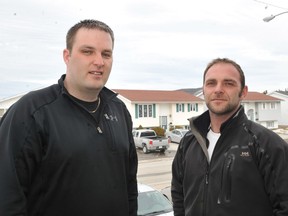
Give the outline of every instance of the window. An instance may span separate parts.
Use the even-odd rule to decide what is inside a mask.
[[[176,104],[176,112],[184,112],[184,104]]]
[[[149,114],[147,115],[150,117],[152,117],[153,114],[152,105],[148,105]]]
[[[141,118],[145,117],[143,118],[151,117],[155,118],[155,104],[151,105],[153,104],[135,104],[135,118]]]
[[[262,103],[262,108],[263,110],[268,109],[276,109],[276,103],[272,103],[274,102],[270,103],[269,102],[267,103]]]
[[[144,107],[144,117],[147,117],[147,105],[143,105]]]
[[[270,128],[274,128],[274,121],[268,121],[267,123],[267,127]]]
[[[192,111],[198,112],[198,103],[190,103],[192,104],[188,104],[188,110],[189,112]]]
[[[143,112],[142,105],[139,105],[139,113],[138,111],[139,115],[140,118],[143,117]]]

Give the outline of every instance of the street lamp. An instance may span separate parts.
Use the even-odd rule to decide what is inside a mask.
[[[275,18],[275,17],[285,13],[288,13],[288,11],[287,11],[274,15],[269,16],[264,18],[263,20],[264,22],[268,22]]]

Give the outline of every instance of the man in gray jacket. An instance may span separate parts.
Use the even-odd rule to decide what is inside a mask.
[[[246,118],[241,102],[246,95],[248,90],[242,68],[235,62],[226,58],[218,58],[209,63],[204,73],[203,82],[203,92],[208,110],[201,115],[190,120],[191,131],[186,134],[180,144],[172,165],[172,197],[175,216],[273,216],[288,215],[288,144],[272,131]]]

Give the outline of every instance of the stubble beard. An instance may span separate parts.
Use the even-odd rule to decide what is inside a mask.
[[[207,106],[210,112],[216,115],[221,116],[229,114],[234,113],[238,106],[238,104],[227,104],[224,106],[218,106],[220,107],[211,104],[211,103],[207,102],[209,103],[206,103]]]

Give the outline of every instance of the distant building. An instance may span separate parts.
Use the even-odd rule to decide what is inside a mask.
[[[281,115],[279,119],[279,125],[283,125],[288,126],[288,90],[286,89],[285,91],[281,91],[281,90],[274,91],[270,93],[267,94],[269,95],[278,98],[282,100],[281,103]]]
[[[18,95],[6,98],[0,99],[0,119],[4,114],[7,110],[8,110],[10,106],[20,99],[24,94],[19,94],[21,95]]]
[[[172,127],[176,127],[188,128],[189,126],[188,118],[199,115],[204,112],[204,101],[200,98],[188,93],[181,91],[172,91],[150,90],[134,90],[114,89],[115,92],[119,93],[119,98],[124,102],[131,114],[134,128],[136,128],[140,126],[145,127],[157,127],[159,126],[165,129]]]
[[[188,118],[200,115],[207,109],[201,87],[195,91],[189,91],[189,89],[172,91],[154,90],[136,90],[114,89],[114,91],[119,94],[118,96],[125,104],[131,115],[133,123],[133,127],[136,128],[140,126],[145,127],[161,127],[165,129],[176,127],[188,128],[189,126]],[[284,99],[280,99],[280,97],[275,97],[261,93],[255,92],[249,92],[242,102],[242,104],[249,119],[258,123],[268,128],[273,129],[278,128],[278,122],[285,123],[287,119],[287,107],[281,108],[281,104]],[[24,95],[24,94],[0,100],[0,117],[4,114],[11,105]]]
[[[242,104],[244,108],[246,114],[249,119],[262,125],[267,128],[272,129],[278,128],[278,121],[280,120],[281,116],[281,99],[267,95],[263,93],[255,92],[248,92],[246,97],[242,100]],[[198,97],[204,99],[203,91],[196,91]]]

